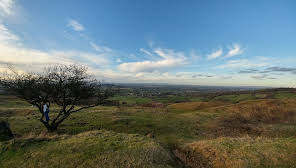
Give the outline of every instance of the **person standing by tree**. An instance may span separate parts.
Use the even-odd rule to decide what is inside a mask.
[[[44,103],[43,108],[44,115],[45,117],[45,121],[48,122],[49,122],[49,114],[48,116],[49,112],[49,107],[48,103]]]

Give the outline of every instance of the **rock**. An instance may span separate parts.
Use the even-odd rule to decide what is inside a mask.
[[[13,135],[11,130],[9,126],[9,123],[5,121],[0,121],[0,141],[5,141],[13,138]]]

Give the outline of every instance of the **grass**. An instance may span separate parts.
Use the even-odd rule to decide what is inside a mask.
[[[296,100],[288,94],[281,92],[275,92],[267,100],[266,95],[271,95],[266,93],[224,95],[216,97],[205,102],[203,98],[187,100],[187,98],[175,96],[155,98],[121,97],[115,97],[114,99],[127,102],[127,104],[118,107],[112,106],[105,107],[101,106],[85,110],[70,116],[58,129],[58,136],[66,135],[75,139],[77,135],[90,131],[107,130],[129,136],[129,134],[137,134],[141,137],[153,137],[153,143],[158,144],[168,153],[178,149],[180,150],[177,156],[189,165],[193,163],[189,158],[193,157],[190,152],[193,148],[186,153],[192,143],[197,144],[201,143],[210,146],[215,143],[217,150],[218,154],[222,151],[224,142],[234,143],[239,140],[238,147],[231,151],[229,157],[231,158],[233,152],[239,149],[244,151],[244,155],[253,157],[246,157],[247,164],[256,167],[258,161],[255,157],[254,151],[247,150],[248,145],[256,144],[258,148],[264,152],[269,151],[267,147],[275,151],[276,145],[283,143],[289,144],[292,150],[295,141],[290,140],[296,136]],[[10,96],[0,95],[0,102],[5,101],[6,103],[0,105],[0,119],[9,121],[11,129],[20,141],[26,141],[23,137],[41,133],[45,130],[42,125],[38,120],[39,116],[35,108],[21,101]],[[53,143],[57,141],[63,142],[61,138],[57,138],[36,144],[36,150],[47,145],[54,147],[60,143]],[[271,152],[271,155],[266,155],[262,162],[264,167],[268,167],[268,159],[279,158],[276,154]],[[270,162],[272,167],[276,167],[276,165],[285,166],[285,160],[278,159],[277,162]],[[201,163],[206,167],[212,167],[207,163],[211,157],[201,157],[206,161]],[[143,106],[144,104],[155,103],[164,103],[164,106]],[[290,153],[283,153],[281,157],[285,157],[290,158]],[[50,115],[55,115],[55,108],[52,108]],[[216,154],[213,158],[219,158]],[[173,163],[178,164],[174,159]],[[259,142],[263,142],[261,147]],[[9,160],[2,161],[5,163]],[[34,142],[31,146],[35,146]],[[119,145],[115,143],[115,147]],[[23,150],[26,152],[27,148]]]
[[[190,98],[183,96],[164,96],[160,97],[155,97],[153,100],[157,102],[164,103],[174,103],[185,102],[190,101]]]
[[[4,142],[0,145],[0,164],[2,168],[25,167],[44,167],[48,168],[59,167],[126,167],[144,167],[169,168],[173,161],[168,152],[163,149],[160,145],[145,137],[134,134],[122,134],[102,130],[96,131],[86,132],[71,136],[37,137],[32,137],[24,139],[20,139]]]
[[[236,103],[244,101],[256,99],[256,98],[257,97],[252,94],[235,94],[233,95],[224,95],[215,97],[213,100],[219,101],[223,101],[227,102]]]
[[[294,92],[285,92],[281,91],[283,92],[277,92],[274,97],[278,99],[288,99],[286,98],[291,99],[296,99],[296,93]]]
[[[204,109],[216,107],[225,105],[228,103],[213,101],[211,102],[192,102],[178,103],[170,105],[167,107],[174,111],[184,112],[193,111],[203,110]]]
[[[255,168],[288,168],[295,167],[296,163],[295,157],[296,155],[296,141],[295,137],[287,138],[270,138],[258,137],[254,138],[252,137],[247,136],[238,138],[223,137],[215,139],[199,141],[191,143],[187,145],[181,149],[176,151],[176,155],[177,155],[186,163],[192,167],[199,168],[203,167],[222,168],[248,168],[246,167]]]
[[[113,100],[117,100],[122,104],[123,102],[129,105],[142,104],[152,103],[152,99],[148,98],[145,98],[133,96],[117,96],[110,99]]]
[[[149,98],[145,97],[129,96],[117,96],[110,99],[113,100],[118,100],[122,105],[122,103],[126,103],[128,105],[138,105],[147,104],[155,102],[167,104],[170,103],[174,103],[190,101],[190,99],[184,96],[167,96],[153,97]]]
[[[186,142],[199,136],[198,129],[198,125],[194,124],[199,117],[199,113],[195,113],[190,115],[183,115],[183,112],[179,113],[175,112],[169,108],[164,107],[156,108],[138,106],[134,105],[135,106],[105,107],[100,106],[83,111],[72,115],[63,123],[61,125],[58,131],[61,134],[70,134],[72,135],[86,131],[102,129],[111,130],[117,132],[146,135],[152,133],[154,134],[156,140],[166,147],[170,148],[170,146],[186,141]],[[15,106],[12,108],[0,107],[0,118],[9,120],[13,133],[19,137],[31,133],[31,132],[40,133],[45,130],[42,125],[38,120],[39,116],[38,112],[30,106],[25,107],[21,106]],[[205,113],[199,118],[206,118]],[[51,110],[51,115],[53,115],[55,111]]]

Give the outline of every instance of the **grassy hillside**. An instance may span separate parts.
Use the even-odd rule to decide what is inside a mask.
[[[149,168],[153,167],[158,168],[169,168],[172,160],[169,154],[161,146],[150,139],[139,135],[131,134],[114,133],[114,132],[99,130],[101,131],[96,131],[86,132],[71,136],[44,136],[15,139],[15,140],[4,142],[0,144],[0,168],[37,167],[49,168],[58,167],[87,167],[91,168],[116,167],[145,167]]]
[[[209,99],[195,99],[190,101],[179,103],[174,103],[177,97],[159,101],[143,98],[137,101],[137,97],[128,98],[120,97],[114,98],[123,101],[128,103],[117,107],[113,106],[106,107],[100,106],[82,111],[71,115],[60,127],[57,133],[59,137],[65,136],[74,139],[79,138],[78,135],[88,131],[103,129],[119,133],[130,134],[138,134],[144,137],[151,137],[151,142],[158,144],[168,153],[178,150],[177,156],[188,165],[196,164],[194,152],[215,151],[215,155],[210,157],[205,156],[201,157],[209,163],[203,167],[213,167],[213,160],[226,157],[230,163],[235,163],[231,159],[238,151],[242,150],[242,156],[246,156],[245,162],[238,166],[233,164],[233,167],[257,167],[259,162],[259,167],[265,167],[290,166],[285,164],[292,164],[293,158],[290,163],[280,157],[292,158],[295,154],[288,149],[294,149],[296,132],[296,93],[282,90],[278,90],[264,91],[250,94],[244,93],[240,95],[239,93],[222,95],[220,94]],[[13,133],[18,137],[16,141],[23,141],[27,143],[26,137],[32,134],[39,134],[46,131],[38,120],[39,115],[35,108],[24,102],[14,97],[10,96],[0,95],[0,119],[9,121]],[[45,144],[50,144],[63,139],[61,138],[53,139],[42,141],[42,145],[38,146],[39,142],[38,138],[34,138],[28,141],[34,144],[37,139],[36,150]],[[224,153],[225,143],[237,147]],[[12,155],[20,156],[19,151],[14,150],[13,152],[4,153],[7,156]],[[142,104],[151,103],[160,103],[164,103],[160,106],[145,106]],[[281,148],[286,149],[281,157],[276,154]],[[249,147],[261,149],[262,154],[257,151],[248,150]],[[197,144],[205,146],[207,148],[195,148],[193,144]],[[6,164],[18,159],[15,157],[11,160],[2,160]],[[50,115],[56,115],[55,107],[52,107]],[[173,167],[178,167],[176,160],[173,155]],[[122,148],[117,148],[118,144],[115,142],[114,149],[115,152]],[[27,151],[26,145],[19,148],[23,150],[23,153]],[[88,141],[81,140],[81,144]],[[263,156],[258,160],[256,156]],[[263,155],[268,152],[271,155]],[[275,163],[273,158],[277,158]],[[107,145],[103,143],[102,146]]]
[[[262,167],[271,168],[290,168],[295,167],[296,163],[296,141],[295,137],[289,138],[264,138],[260,137],[254,138],[247,136],[245,137],[235,138],[223,137],[215,139],[199,141],[189,144],[180,150],[177,150],[176,153],[185,162],[192,167],[199,168],[207,167],[218,168],[248,168],[246,167],[255,168],[264,168]]]

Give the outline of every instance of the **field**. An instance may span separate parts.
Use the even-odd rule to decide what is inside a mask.
[[[235,93],[204,97],[168,96],[144,98],[137,96],[119,96],[112,98],[121,102],[121,106],[101,106],[93,108],[74,114],[60,126],[58,132],[49,135],[38,120],[39,115],[34,107],[10,95],[0,95],[0,119],[9,121],[12,132],[17,136],[14,140],[2,142],[0,149],[0,167],[17,167],[21,165],[28,167],[58,167],[58,157],[65,157],[65,161],[69,167],[73,167],[73,159],[80,165],[91,167],[125,167],[293,167],[296,163],[296,92],[289,90],[272,90],[268,91],[258,91],[254,93]],[[125,158],[126,151],[130,157]],[[51,115],[55,115],[53,107]],[[38,160],[32,156],[40,156]],[[55,158],[45,158],[49,155]]]

